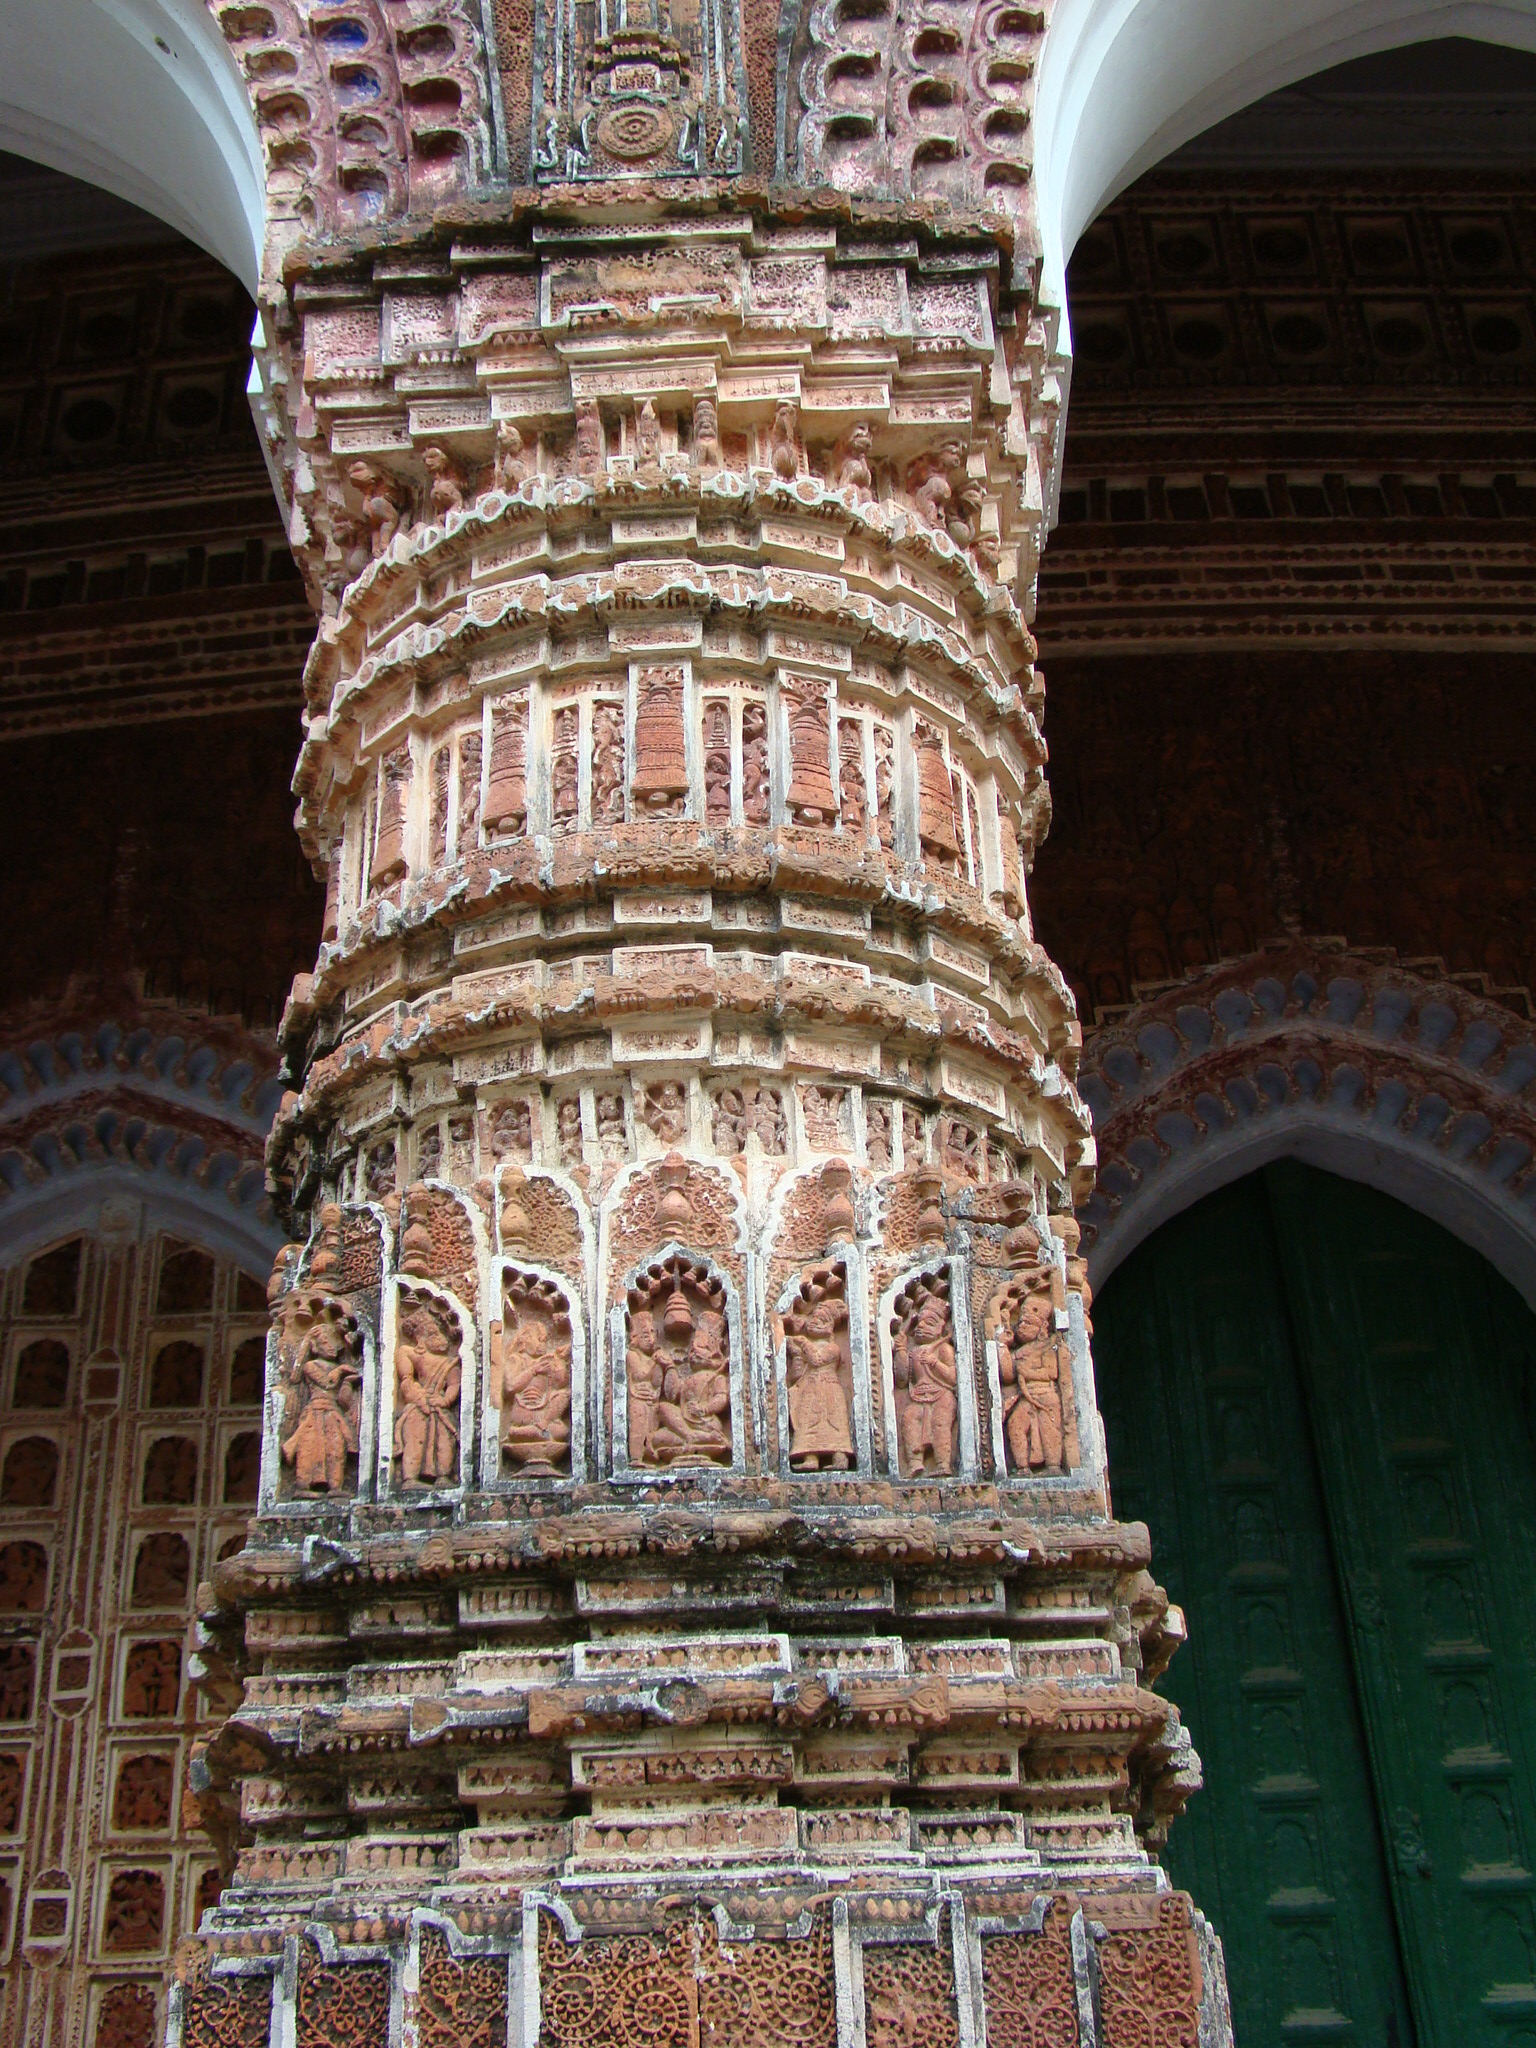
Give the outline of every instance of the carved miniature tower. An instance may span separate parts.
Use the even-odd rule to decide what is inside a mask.
[[[172,2021],[184,2048],[248,2038],[319,2045],[801,2043],[806,2048],[1002,2043],[1179,2042],[1225,2028],[1218,1950],[1145,1853],[1195,1778],[1175,1716],[1146,1686],[1177,1637],[1139,1529],[1111,1518],[1072,1205],[1093,1164],[1069,993],[1030,932],[1025,878],[1048,812],[1030,607],[1058,390],[1036,299],[1026,138],[1039,18],[1017,6],[755,9],[732,0],[536,0],[530,35],[495,53],[444,4],[460,126],[422,130],[424,24],[378,31],[402,69],[404,195],[381,226],[343,173],[323,206],[309,184],[274,226],[260,364],[296,545],[324,617],[306,671],[299,830],[329,889],[325,941],[283,1024],[292,1081],[269,1162],[300,1236],[274,1272],[260,1513],[207,1596],[200,1667],[228,1715],[200,1762],[204,1806],[225,1816],[234,1878],[183,1961]],[[271,50],[244,4],[221,12],[258,91]]]

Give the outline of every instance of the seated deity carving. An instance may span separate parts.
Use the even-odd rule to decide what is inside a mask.
[[[572,1334],[570,1319],[563,1297],[552,1283],[520,1274],[509,1274],[504,1283],[504,1317],[491,1328],[492,1373],[500,1404],[499,1439],[504,1461],[527,1476],[560,1476],[570,1470]]]
[[[855,1461],[851,1419],[852,1365],[844,1269],[839,1266],[818,1268],[807,1277],[783,1323],[790,1432],[789,1461],[795,1471],[850,1470]]]
[[[393,1447],[401,1483],[407,1487],[453,1483],[458,1477],[461,1368],[456,1320],[440,1305],[419,1298],[404,1310],[396,1343]]]
[[[728,1465],[732,1458],[730,1355],[723,1289],[702,1268],[675,1257],[654,1268],[631,1290],[626,1331],[626,1370],[630,1463],[658,1467]]]
[[[892,1357],[901,1474],[908,1479],[954,1473],[958,1374],[948,1282],[945,1275],[929,1275],[912,1282],[897,1300],[894,1322]]]
[[[358,1454],[362,1379],[360,1334],[354,1317],[337,1303],[324,1302],[300,1337],[291,1357],[280,1362],[279,1377],[283,1390],[283,1414],[279,1440],[280,1455],[298,1492],[310,1495],[350,1490],[352,1462]]]
[[[1076,1458],[1068,1456],[1068,1429],[1071,1376],[1071,1354],[1068,1338],[1054,1328],[1055,1312],[1048,1276],[1043,1275],[1022,1293],[1010,1288],[996,1338],[1008,1470],[1015,1473],[1062,1471]]]

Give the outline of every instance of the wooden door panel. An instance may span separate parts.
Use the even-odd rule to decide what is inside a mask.
[[[1536,2042],[1536,1920],[1531,1854],[1536,1844],[1536,1594],[1529,1569],[1536,1480],[1522,1393],[1536,1320],[1481,1260],[1425,1220],[1379,1194],[1291,1164],[1265,1171],[1299,1360],[1347,1603],[1372,1770],[1389,1844],[1389,1869],[1421,2043],[1443,2048]]]
[[[1245,2048],[1278,2048],[1282,2042],[1357,2041],[1379,2048],[1409,2048],[1411,2036],[1325,1515],[1302,1412],[1281,1276],[1262,1187],[1248,1182],[1208,1201],[1164,1229],[1114,1276],[1096,1310],[1095,1349],[1117,1512],[1151,1522],[1156,1570],[1189,1613],[1191,1643],[1175,1660],[1166,1686],[1185,1714],[1205,1763],[1206,1788],[1174,1830],[1167,1861],[1226,1938],[1237,2038]]]

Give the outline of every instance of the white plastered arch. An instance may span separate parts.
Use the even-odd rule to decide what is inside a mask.
[[[1047,295],[1064,306],[1065,263],[1079,234],[1109,201],[1144,171],[1212,125],[1266,95],[1346,60],[1413,43],[1454,36],[1536,50],[1536,0],[1085,0],[1054,0],[1041,59],[1034,114],[1035,165]]]
[[[104,188],[163,220],[223,262],[255,294],[260,272],[265,222],[265,174],[261,146],[241,74],[203,0],[0,0],[0,147]]]

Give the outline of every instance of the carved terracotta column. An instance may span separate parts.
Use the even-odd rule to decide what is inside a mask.
[[[1087,1290],[1070,1209],[1093,1164],[1069,993],[1030,933],[1024,878],[1047,818],[1041,684],[1024,615],[1040,540],[1039,451],[1055,429],[1055,387],[1033,291],[1026,211],[899,196],[748,182],[746,88],[676,7],[614,0],[567,22],[566,70],[535,36],[532,193],[291,247],[268,297],[263,365],[300,555],[324,615],[305,673],[306,736],[295,779],[302,840],[328,881],[328,931],[283,1024],[292,1082],[269,1159],[301,1238],[275,1271],[261,1502],[245,1553],[219,1567],[204,1616],[204,1665],[244,1686],[201,1766],[241,1843],[232,1883],[183,1967],[184,2042],[281,2007],[304,2043],[476,2040],[877,2042],[1010,2035],[1009,2011],[1051,2012],[1051,2041],[1087,2038],[1150,1984],[1181,2040],[1223,2020],[1214,1945],[1146,1856],[1195,1775],[1176,1717],[1146,1686],[1177,1636],[1139,1529],[1111,1519],[1092,1391]],[[857,130],[803,116],[804,187]]]

